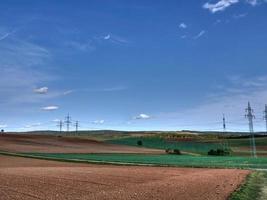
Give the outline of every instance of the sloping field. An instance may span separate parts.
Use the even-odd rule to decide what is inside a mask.
[[[163,151],[161,150],[134,147],[130,146],[111,144],[93,140],[76,138],[66,137],[60,137],[48,135],[30,135],[7,134],[0,135],[0,151],[21,152],[36,152],[43,153],[41,152],[50,153],[163,153]]]
[[[0,199],[7,200],[13,199],[18,200],[47,199],[67,200],[80,199],[100,200],[109,199],[127,200],[128,199],[160,199],[165,200],[169,199],[184,200],[225,200],[243,181],[250,171],[231,169],[195,169],[173,168],[145,167],[116,166],[104,165],[90,165],[49,161],[25,158],[4,156],[0,156]]]
[[[116,153],[116,154],[111,153],[107,154],[99,154],[101,153],[93,154],[85,154],[51,153],[28,153],[26,154],[22,154],[22,156],[32,156],[47,159],[53,159],[58,160],[78,162],[101,163],[106,163],[130,165],[143,165],[166,166],[185,167],[189,167],[226,168],[251,169],[267,169],[267,158],[252,158],[248,157],[226,156],[204,156],[178,155],[162,154],[158,155],[150,154],[120,154]]]

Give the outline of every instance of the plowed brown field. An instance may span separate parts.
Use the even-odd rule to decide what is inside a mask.
[[[0,150],[4,151],[19,152],[30,152],[61,153],[163,153],[162,150],[151,149],[145,148],[133,147],[121,145],[108,144],[106,143],[93,140],[76,138],[64,137],[60,137],[45,135],[32,135],[6,134],[2,134],[0,137]]]
[[[77,199],[96,200],[114,199],[118,200],[139,199],[146,200],[150,199],[171,200],[225,200],[243,181],[249,171],[230,169],[188,169],[180,168],[146,167],[95,165],[49,161],[25,158],[4,156],[0,156],[0,200],[32,200],[36,199],[53,200],[72,200]]]

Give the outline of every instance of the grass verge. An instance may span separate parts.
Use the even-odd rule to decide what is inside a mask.
[[[244,185],[242,185],[240,189],[232,194],[229,200],[261,200],[266,199],[266,195],[264,192],[267,186],[267,173],[265,172],[259,171],[251,173],[248,177]]]

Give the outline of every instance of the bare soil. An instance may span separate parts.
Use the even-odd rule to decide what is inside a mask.
[[[158,153],[163,153],[163,150],[159,150],[153,149],[134,147],[122,145],[109,144],[107,143],[94,140],[66,137],[60,137],[48,135],[38,135],[6,134],[2,134],[0,137],[0,150],[4,151],[17,152],[26,152],[49,153]]]
[[[243,182],[245,178],[250,172],[245,170],[227,169],[201,169],[179,168],[147,167],[96,165],[50,161],[25,158],[4,156],[0,156],[0,200],[32,200],[36,199],[51,200],[69,200],[80,199],[97,200],[114,199],[121,200],[136,199],[149,200],[151,199],[166,200],[226,200],[231,193]]]

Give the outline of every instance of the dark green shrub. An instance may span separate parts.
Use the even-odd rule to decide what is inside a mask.
[[[172,149],[174,150],[170,149],[166,149],[165,151],[168,155],[169,154],[181,155],[181,151],[178,149]]]
[[[171,152],[171,149],[167,149],[164,151],[168,154],[172,153]]]
[[[142,146],[143,144],[144,143],[140,140],[138,140],[137,143],[138,146]]]
[[[208,153],[208,155],[215,156],[225,156],[230,155],[230,151],[222,149],[215,149],[217,150],[211,149]]]
[[[175,149],[174,148],[173,153],[177,155],[181,155],[181,153],[179,149]]]

